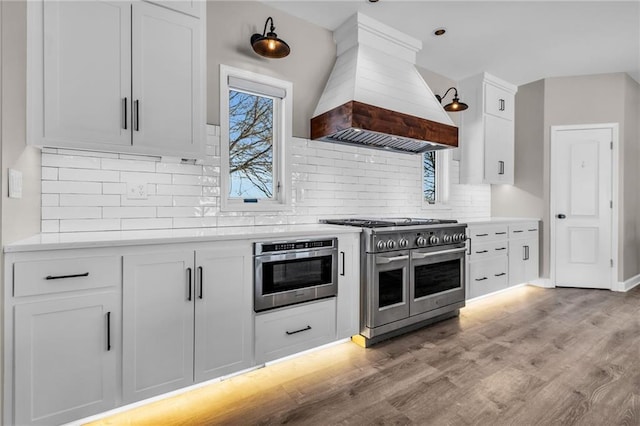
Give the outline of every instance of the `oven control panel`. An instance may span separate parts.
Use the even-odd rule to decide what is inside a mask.
[[[447,246],[457,246],[465,243],[466,237],[464,225],[463,226],[449,227],[419,230],[414,230],[410,232],[380,232],[373,234],[371,251],[377,252],[421,248]]]

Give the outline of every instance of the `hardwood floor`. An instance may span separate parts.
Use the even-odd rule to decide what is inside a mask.
[[[396,424],[447,425],[640,425],[640,287],[625,294],[596,290],[524,287],[470,304],[461,311],[461,316],[364,349],[351,343],[341,344],[245,374],[94,423],[98,425],[117,424],[189,424],[198,425],[219,424],[242,425],[258,424],[351,425]]]

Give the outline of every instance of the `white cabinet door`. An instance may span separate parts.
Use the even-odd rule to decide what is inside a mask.
[[[197,274],[195,318],[195,381],[199,382],[248,368],[253,364],[252,262],[252,253],[249,243],[232,247],[227,243],[221,243],[210,249],[196,251],[196,268]]]
[[[500,118],[490,115],[485,115],[485,183],[500,184],[513,184],[514,178],[514,126],[513,121]]]
[[[206,0],[146,0],[146,1],[160,5],[170,9],[200,18],[206,13]]]
[[[510,120],[513,120],[515,111],[514,108],[514,96],[512,93],[493,84],[485,83],[485,103],[484,108],[486,113]]]
[[[194,252],[189,250],[172,253],[152,253],[140,255],[127,255],[123,257],[123,390],[124,402],[128,403],[187,386],[193,383],[194,307]]]
[[[509,285],[515,285],[522,284],[538,278],[538,242],[537,238],[529,238],[520,240],[510,241],[509,246]]]
[[[33,101],[38,107],[32,110],[34,122],[35,142],[42,145],[57,146],[127,146],[131,144],[131,123],[125,112],[130,112],[131,84],[130,48],[131,38],[130,4],[124,2],[86,1],[80,2],[49,1],[30,5],[31,11],[42,15],[42,28],[36,28],[34,43],[42,47],[44,53],[41,57],[34,55],[35,61],[39,62],[39,77],[34,79],[36,87],[30,87],[34,92]]]
[[[339,249],[337,311],[337,339],[343,339],[359,334],[360,330],[360,275],[359,252],[359,243],[360,239],[358,234],[350,234],[339,237],[338,246]]]
[[[116,407],[116,393],[117,357],[120,352],[119,341],[120,313],[118,296],[115,291],[18,305],[15,309],[14,337],[15,341],[14,363],[15,369],[14,423],[19,425],[32,424],[48,425],[64,423]]]
[[[134,129],[133,142],[139,149],[179,156],[199,152],[200,137],[203,127],[202,109],[200,105],[202,96],[200,72],[201,26],[198,19],[147,3],[133,3],[132,63],[133,67],[133,123]]]

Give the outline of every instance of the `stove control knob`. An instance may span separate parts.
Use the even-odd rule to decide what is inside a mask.
[[[452,236],[448,234],[443,237],[443,242],[447,244],[452,242]]]
[[[453,242],[456,243],[460,242],[461,241],[460,238],[460,234],[454,234],[453,237]]]
[[[387,248],[391,250],[395,249],[397,244],[396,243],[395,241],[390,239],[391,240],[388,240],[386,244]]]
[[[434,245],[439,244],[440,240],[438,236],[432,235],[429,239],[429,243],[430,245]]]
[[[464,233],[459,233],[458,235],[459,239],[459,242],[462,242],[466,240],[466,234]]]
[[[387,247],[387,243],[385,241],[379,240],[381,241],[378,241],[376,246],[378,250],[385,250]]]
[[[409,241],[405,238],[401,238],[399,241],[399,248],[403,249],[408,247],[409,243]]]
[[[416,241],[416,245],[420,247],[423,247],[427,245],[427,240],[425,237],[419,236]]]

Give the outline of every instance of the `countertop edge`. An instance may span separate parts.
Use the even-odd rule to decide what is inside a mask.
[[[53,250],[83,249],[168,244],[195,243],[221,241],[279,239],[284,238],[361,233],[361,228],[323,224],[313,225],[258,226],[248,227],[202,228],[197,229],[181,230],[123,231],[108,231],[102,232],[54,234],[40,234],[3,246],[4,254]]]

